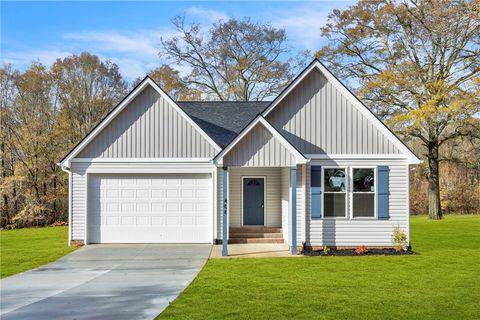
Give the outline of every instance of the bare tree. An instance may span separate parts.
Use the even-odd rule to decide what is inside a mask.
[[[256,23],[247,18],[242,20],[232,19],[216,22],[206,33],[198,23],[187,25],[184,17],[176,17],[172,21],[176,29],[180,35],[167,39],[161,39],[162,47],[160,54],[173,59],[179,64],[188,67],[192,72],[183,80],[189,87],[204,93],[211,99],[247,101],[252,100],[263,100],[277,95],[291,79],[293,74],[293,65],[286,60],[286,54],[290,51],[286,44],[287,40],[284,29],[278,29],[266,24]]]
[[[169,96],[178,101],[197,100],[201,98],[200,92],[190,88],[185,84],[180,75],[179,71],[168,65],[164,64],[148,72],[148,74]],[[143,78],[138,78],[134,81],[133,86],[137,85]]]
[[[79,55],[70,56],[63,59],[59,59],[53,64],[52,69],[53,77],[56,83],[58,98],[58,105],[66,114],[63,119],[68,122],[70,129],[67,133],[70,135],[69,139],[71,144],[78,142],[81,138],[87,134],[99,120],[125,96],[127,89],[127,85],[119,72],[117,65],[108,61],[101,61],[97,56],[84,52]]]

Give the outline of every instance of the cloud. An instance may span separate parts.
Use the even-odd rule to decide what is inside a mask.
[[[69,51],[65,51],[54,49],[50,50],[46,49],[44,50],[35,50],[13,51],[2,52],[2,63],[9,63],[13,65],[18,68],[23,69],[28,68],[33,62],[37,61],[49,66],[54,63],[57,58],[65,58],[73,53]]]
[[[167,29],[159,30],[138,30],[134,32],[108,31],[89,31],[66,33],[62,37],[77,47],[96,54],[117,64],[122,74],[126,79],[131,81],[138,77],[142,77],[151,69],[167,61],[162,61],[158,56],[161,37],[169,38],[175,35],[175,31]]]
[[[215,22],[219,20],[223,20],[225,21],[229,19],[228,15],[221,11],[214,10],[197,7],[191,7],[186,10],[186,14],[189,16],[203,19],[204,20],[212,22]]]
[[[76,41],[91,44],[95,44],[95,47],[107,51],[112,51],[126,53],[132,53],[144,56],[155,56],[158,52],[153,39],[144,35],[140,34],[130,36],[114,32],[80,32],[78,33],[68,33],[63,35],[64,39],[71,41]]]
[[[169,63],[169,60],[159,58],[160,38],[169,38],[177,34],[175,30],[171,29],[159,29],[157,30],[138,30],[133,32],[111,31],[85,31],[64,33],[61,37],[61,41],[55,45],[49,44],[52,49],[48,48],[40,50],[25,48],[21,50],[6,52],[2,52],[2,62],[11,64],[20,69],[25,69],[34,61],[38,61],[49,66],[58,58],[64,58],[73,54],[78,54],[85,51],[95,54],[102,60],[109,60],[118,65],[121,73],[128,81],[132,81],[139,77],[143,77],[147,72],[163,63]],[[56,50],[57,47],[65,48],[65,50]],[[182,69],[181,72],[187,72]]]
[[[273,10],[270,17],[272,25],[278,28],[285,28],[290,42],[298,47],[315,51],[319,49],[324,39],[321,38],[321,33],[320,29],[326,24],[329,13],[335,8],[343,8],[355,2],[352,1],[346,1],[342,2],[332,2],[334,3],[325,2],[320,4],[310,3],[303,5],[297,5],[294,9],[286,11],[284,10]]]

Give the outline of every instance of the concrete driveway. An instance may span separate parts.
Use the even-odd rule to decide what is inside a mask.
[[[0,316],[1,320],[19,319],[152,319],[157,315],[186,288],[199,272],[208,258],[211,249],[211,245],[89,245],[70,254],[57,261],[34,270],[0,280]]]

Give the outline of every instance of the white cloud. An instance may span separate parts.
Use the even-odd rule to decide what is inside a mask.
[[[204,20],[212,22],[215,22],[219,20],[223,20],[225,21],[229,19],[228,15],[221,11],[214,10],[197,7],[191,7],[186,10],[186,14],[189,16],[203,19]]]
[[[133,32],[107,31],[102,32],[96,31],[87,31],[63,34],[63,38],[74,44],[77,47],[96,54],[117,64],[123,76],[130,81],[138,77],[142,77],[151,69],[167,61],[162,61],[158,55],[160,48],[160,38],[169,38],[177,34],[173,29],[160,29],[158,30],[140,30]]]
[[[71,41],[76,41],[88,44],[94,44],[97,49],[108,51],[127,53],[131,53],[142,56],[148,56],[152,57],[158,55],[158,49],[154,41],[159,42],[159,38],[154,40],[150,35],[140,34],[127,35],[116,32],[80,32],[78,33],[68,33],[63,35],[64,39]]]
[[[73,53],[69,51],[65,51],[54,49],[50,50],[46,49],[44,50],[36,50],[14,51],[2,52],[2,63],[9,63],[20,69],[28,68],[33,62],[37,61],[49,66],[54,63],[57,58],[65,58]]]
[[[294,9],[287,11],[277,11],[273,10],[270,17],[273,26],[280,28],[285,28],[290,42],[298,47],[311,50],[313,51],[318,50],[322,43],[321,33],[320,29],[324,26],[327,21],[328,14],[335,8],[342,8],[354,3],[353,1],[345,1],[342,3],[337,2],[311,3],[296,6]]]

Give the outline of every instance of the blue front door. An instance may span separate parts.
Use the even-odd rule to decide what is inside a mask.
[[[243,225],[264,225],[264,178],[253,178],[243,178]]]

